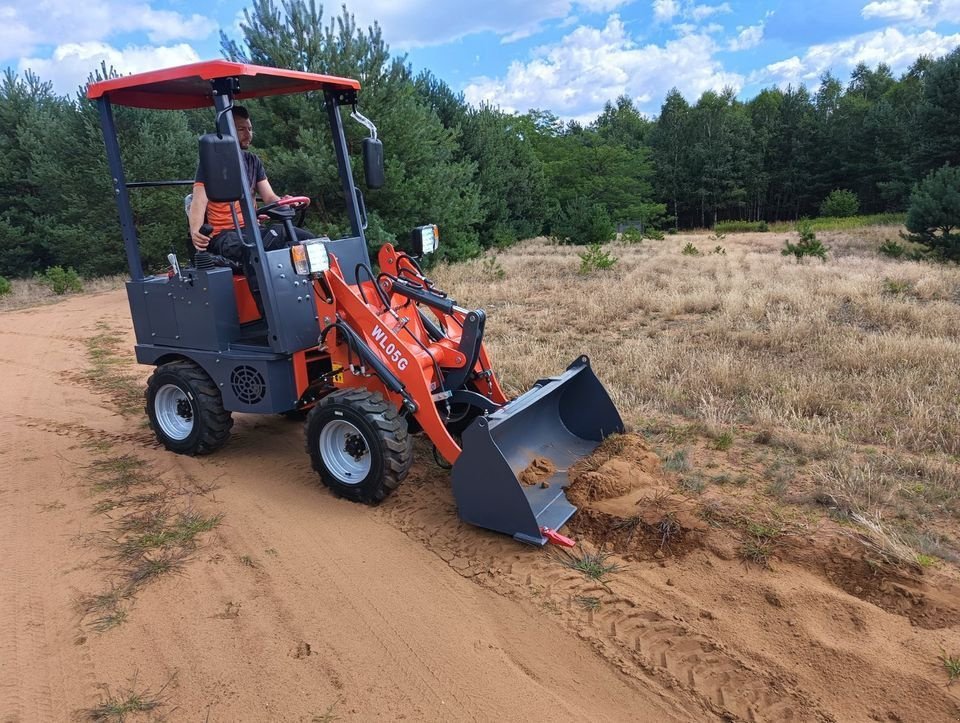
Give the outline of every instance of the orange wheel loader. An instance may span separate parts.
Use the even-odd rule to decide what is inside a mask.
[[[402,482],[413,462],[412,435],[424,434],[449,464],[458,512],[463,521],[536,545],[567,541],[558,531],[576,511],[564,495],[569,465],[591,452],[607,435],[624,431],[621,417],[583,355],[557,376],[544,378],[514,400],[505,397],[484,344],[485,313],[459,305],[425,274],[418,260],[435,251],[440,238],[436,225],[414,228],[404,249],[382,245],[374,268],[367,253],[365,197],[354,183],[341,109],[368,130],[361,147],[367,187],[384,185],[383,147],[373,123],[357,112],[359,82],[345,78],[223,61],[211,61],[105,80],[89,85],[87,96],[97,101],[130,273],[126,286],[135,332],[137,361],[156,367],[146,389],[146,412],[159,442],[173,452],[195,455],[213,452],[228,442],[234,413],[305,413],[306,446],[313,467],[333,493],[357,502],[378,503]],[[130,189],[192,185],[192,180],[126,182],[112,111],[114,105],[173,110],[214,107],[214,129],[198,139],[198,155],[209,200],[240,205],[234,220],[239,232],[241,215],[249,238],[242,265],[224,265],[203,251],[184,264],[172,253],[168,273],[145,274],[130,204]],[[258,217],[290,227],[305,198],[288,199],[258,209],[245,176],[231,108],[234,101],[309,90],[323,94],[351,231],[346,239],[308,238],[288,248],[265,250]],[[525,485],[519,477],[535,459],[556,471],[544,484]]]

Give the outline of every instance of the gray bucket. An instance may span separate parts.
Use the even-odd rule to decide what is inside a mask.
[[[623,423],[606,390],[591,370],[588,357],[580,356],[559,376],[539,380],[532,388],[495,412],[476,419],[462,436],[462,451],[452,470],[452,486],[461,519],[471,524],[508,534],[523,542],[542,546],[548,541],[541,528],[558,530],[577,510],[565,497],[564,488],[569,484],[568,469],[577,461],[588,455],[610,434],[624,432]],[[545,479],[546,485],[521,483],[520,476],[537,458],[547,460],[555,471]]]

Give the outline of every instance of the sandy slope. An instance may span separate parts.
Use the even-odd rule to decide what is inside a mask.
[[[63,720],[126,688],[162,690],[160,714],[171,720],[312,720],[328,711],[344,720],[403,719],[712,720],[957,720],[960,716],[960,684],[948,688],[937,656],[941,649],[960,651],[960,587],[948,576],[917,581],[865,569],[855,551],[811,535],[780,551],[773,571],[744,566],[735,556],[731,539],[676,509],[685,533],[666,554],[648,539],[612,533],[619,505],[652,499],[666,482],[644,452],[626,457],[604,473],[618,478],[590,498],[578,531],[585,539],[611,543],[627,568],[600,585],[559,564],[555,551],[531,549],[458,522],[446,478],[421,445],[419,463],[397,493],[375,510],[337,500],[318,485],[305,457],[300,426],[279,418],[238,417],[229,447],[207,459],[177,457],[157,448],[138,418],[117,415],[109,398],[76,380],[75,372],[89,365],[84,342],[103,323],[132,339],[124,292],[112,292],[0,315],[0,542],[0,721]],[[84,474],[98,441],[116,453],[137,454],[182,502],[224,518],[182,569],[143,588],[132,603],[126,623],[99,634],[74,606],[79,595],[100,590],[111,573],[100,540],[115,518],[92,509],[97,498]],[[131,363],[128,370],[144,379],[149,371]]]

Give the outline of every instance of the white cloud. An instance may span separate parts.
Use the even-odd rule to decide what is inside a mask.
[[[63,45],[104,41],[117,34],[144,32],[150,42],[160,44],[176,40],[194,40],[207,37],[218,29],[217,22],[200,14],[185,15],[169,10],[155,10],[147,3],[127,3],[122,0],[88,0],[82,3],[71,0],[43,0],[35,3],[23,2],[16,5],[0,7],[0,61],[11,61],[32,53],[40,45]]]
[[[666,42],[663,46],[652,44],[640,46],[629,37],[618,15],[612,15],[603,29],[580,27],[555,44],[537,49],[529,62],[512,62],[504,78],[475,77],[463,91],[470,103],[490,102],[508,111],[524,112],[530,108],[547,108],[567,118],[594,118],[605,102],[622,94],[631,95],[640,104],[662,98],[671,87],[676,86],[689,98],[696,98],[705,90],[731,86],[738,90],[744,82],[741,75],[725,72],[713,56],[718,47],[712,38],[703,34],[692,34]]]
[[[823,72],[829,69],[840,72],[852,70],[860,62],[872,67],[882,62],[890,66],[894,72],[902,72],[920,55],[936,57],[950,53],[960,42],[960,34],[942,35],[930,30],[911,32],[903,32],[896,28],[887,28],[879,31],[858,35],[838,42],[811,46],[802,58],[795,56],[783,61],[771,64],[750,75],[750,82],[774,82],[782,86],[803,83],[809,86],[815,85]]]
[[[729,3],[725,2],[718,6],[704,5],[697,5],[691,8],[688,12],[689,17],[698,22],[715,14],[732,13]]]
[[[739,28],[739,32],[738,36],[730,41],[728,49],[732,51],[740,51],[750,49],[759,45],[763,38],[765,26],[765,22],[761,22],[755,25]]]
[[[677,0],[653,0],[653,6],[654,20],[660,22],[667,22],[671,20],[678,14],[680,9]]]
[[[932,4],[931,0],[874,0],[863,7],[861,13],[864,18],[877,18],[901,21],[915,21],[923,19]]]
[[[875,19],[931,27],[943,22],[948,23],[955,23],[960,22],[960,0],[871,0],[861,9],[861,15],[867,19]]]
[[[201,59],[190,45],[185,44],[163,47],[142,47],[130,46],[121,50],[101,42],[66,43],[57,47],[50,58],[22,58],[18,67],[19,74],[30,68],[44,80],[52,81],[55,92],[71,95],[81,86],[86,84],[90,74],[104,62],[121,74],[130,74],[195,62]]]
[[[589,13],[608,12],[634,0],[542,0],[536,3],[525,0],[499,0],[495,2],[472,3],[466,12],[462,3],[448,2],[441,0],[364,0],[350,4],[348,9],[354,14],[360,27],[364,27],[377,21],[382,28],[386,41],[394,48],[401,50],[449,43],[473,34],[491,32],[504,38],[504,42],[510,42],[531,36],[541,31],[546,23],[554,21],[563,22],[578,11]],[[336,12],[334,5],[329,12]]]

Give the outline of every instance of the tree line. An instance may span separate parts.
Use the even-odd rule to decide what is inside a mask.
[[[654,120],[644,116],[628,96],[608,102],[594,123],[565,122],[546,109],[512,115],[487,104],[473,106],[430,71],[415,74],[404,56],[392,56],[378,26],[360,29],[346,10],[328,20],[315,0],[253,0],[236,39],[220,34],[225,59],[356,78],[361,82],[360,110],[375,122],[385,146],[386,187],[366,192],[371,247],[390,241],[403,245],[411,228],[430,221],[440,224],[442,257],[456,261],[542,233],[576,243],[608,240],[618,223],[654,229],[710,227],[720,220],[775,221],[815,216],[829,193],[842,189],[866,213],[906,210],[915,184],[933,170],[960,163],[960,48],[940,59],[921,57],[899,78],[885,65],[856,67],[847,82],[826,73],[814,94],[804,87],[768,88],[744,102],[731,90],[705,92],[693,105],[672,89]],[[124,271],[125,259],[96,107],[79,92],[73,98],[55,94],[50,83],[29,72],[21,76],[8,69],[0,80],[0,276],[22,277],[59,265],[93,276]],[[254,150],[262,157],[275,190],[313,198],[306,226],[332,237],[348,231],[321,93],[248,101],[256,132]],[[148,111],[117,107],[115,116],[128,182],[194,177],[198,135],[212,129],[213,112]],[[186,251],[185,188],[130,190],[145,260],[158,269],[169,251]],[[355,173],[365,129],[345,118]],[[99,79],[114,73],[104,66],[92,78]]]

